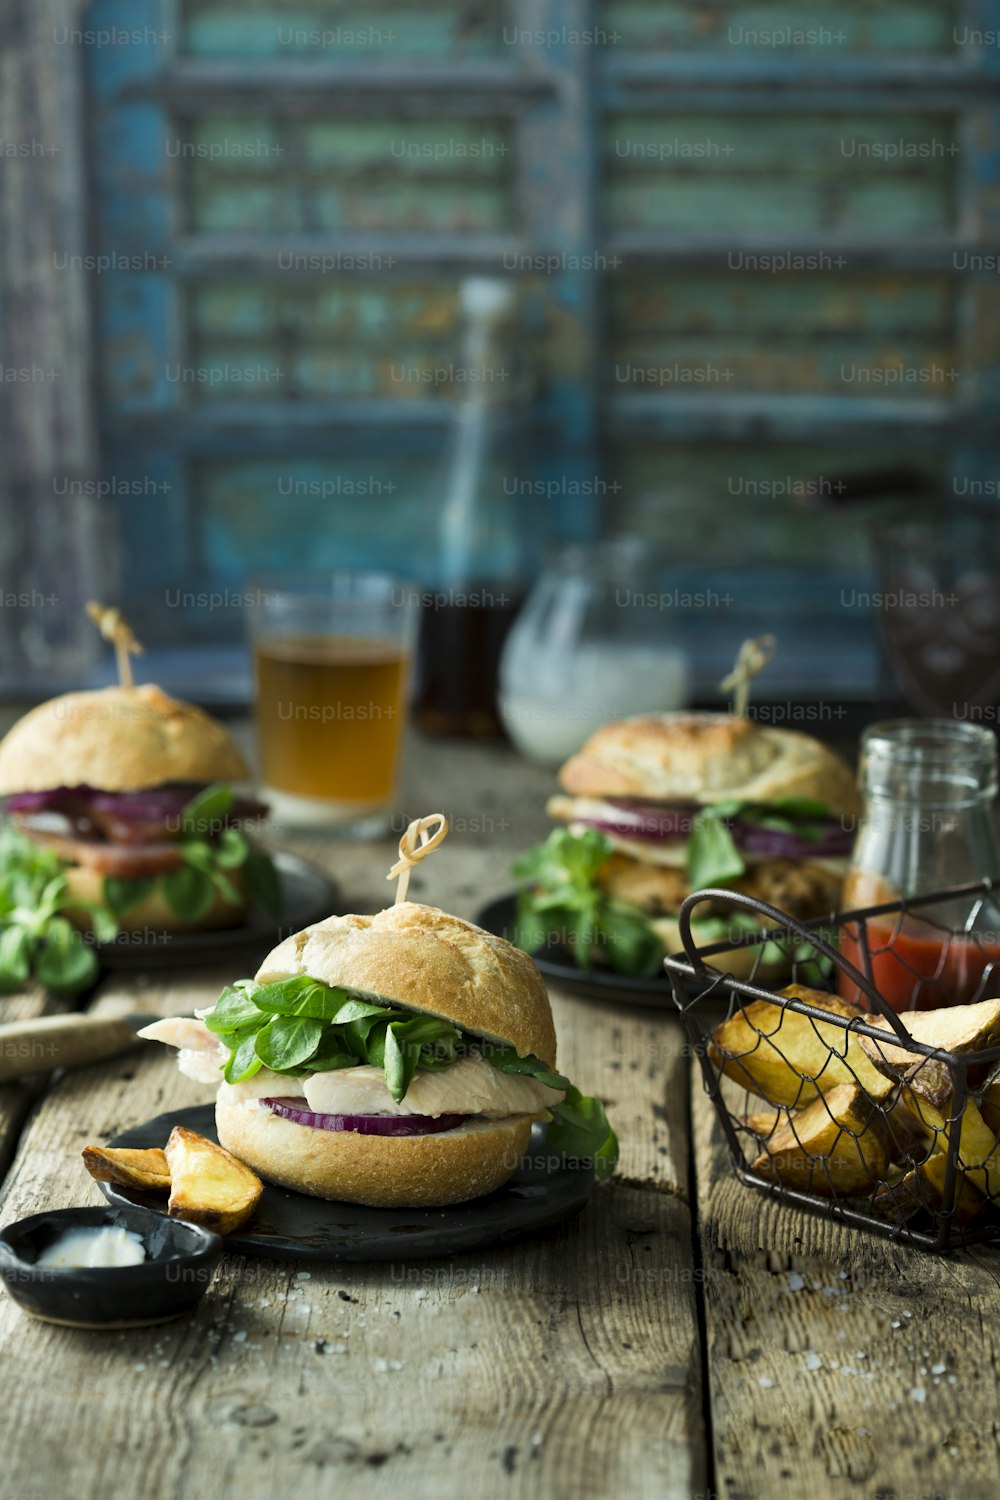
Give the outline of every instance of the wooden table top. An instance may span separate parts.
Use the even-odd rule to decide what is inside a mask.
[[[858,1496],[994,1498],[1000,1478],[996,1432],[1000,1255],[983,1248],[944,1259],[900,1248],[769,1203],[734,1180],[678,1025],[669,1014],[552,993],[563,1069],[585,1090],[604,1097],[622,1145],[620,1169],[575,1223],[532,1242],[446,1261],[308,1267],[227,1255],[196,1315],[158,1328],[99,1334],[35,1324],[0,1297],[0,1494],[8,1500],[97,1500],[140,1492],[148,1500],[266,1500],[303,1493],[415,1500],[509,1496],[795,1500]],[[79,1160],[80,1148],[171,1108],[204,1101],[207,1092],[179,1075],[171,1054],[152,1046],[114,1063],[0,1090],[1,1222],[49,1208],[101,1201]],[[502,749],[415,742],[408,757],[404,803],[408,816],[444,808],[454,828],[445,849],[414,875],[410,894],[468,916],[510,886],[509,860],[545,832],[544,801],[552,781]],[[213,1000],[232,969],[109,975],[90,1002],[98,1010],[186,1013]],[[391,842],[353,846],[284,840],[335,872],[353,910],[384,905]],[[4,1018],[37,1015],[54,1002],[32,994],[2,1002]]]

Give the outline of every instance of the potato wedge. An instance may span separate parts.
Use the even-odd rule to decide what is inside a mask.
[[[979,1107],[985,1122],[995,1134],[1000,1135],[1000,1065],[993,1070],[983,1087]]]
[[[739,1116],[740,1123],[752,1134],[761,1139],[765,1139],[787,1123],[793,1112],[783,1108],[775,1108],[765,1110],[748,1112]]]
[[[912,1167],[926,1160],[934,1152],[934,1136],[915,1115],[902,1099],[898,1099],[886,1109],[885,1118],[889,1136],[891,1161],[905,1169]]]
[[[944,1208],[947,1156],[946,1151],[936,1151],[925,1161],[907,1171],[899,1180],[888,1184],[872,1199],[872,1211],[887,1222],[902,1224],[922,1213],[939,1214]],[[985,1210],[986,1200],[965,1174],[958,1172],[956,1181],[950,1221],[957,1227],[965,1227]]]
[[[222,1235],[230,1233],[247,1221],[255,1210],[263,1191],[263,1184],[251,1170],[222,1147],[190,1130],[177,1126],[172,1131],[165,1150],[171,1177],[171,1193],[168,1208],[169,1216],[188,1220]]]
[[[889,1136],[882,1112],[856,1084],[838,1084],[793,1117],[764,1143],[765,1149],[753,1164],[753,1169],[773,1181],[824,1197],[847,1196],[869,1191],[883,1180],[889,1167]]]
[[[946,1066],[931,1060],[911,1071],[904,1083],[902,1098],[924,1128],[935,1132],[935,1144],[943,1153],[947,1148],[952,1130],[953,1096],[950,1074]],[[978,1191],[1000,1203],[1000,1143],[971,1096],[967,1101],[961,1117],[958,1152],[958,1166]]]
[[[159,1149],[133,1149],[86,1146],[82,1153],[86,1169],[95,1180],[107,1182],[122,1189],[140,1192],[153,1192],[170,1193],[171,1177],[165,1153]]]
[[[951,1053],[959,1054],[983,1050],[1000,1044],[1000,998],[980,1001],[974,1004],[946,1007],[935,1010],[906,1012],[900,1018],[915,1041]],[[884,1071],[898,1077],[914,1065],[917,1055],[896,1044],[889,1020],[883,1017],[868,1016],[871,1026],[887,1031],[889,1035],[887,1042],[864,1036],[860,1037],[861,1044],[875,1065]]]
[[[769,1001],[753,1001],[714,1029],[708,1052],[715,1065],[740,1084],[776,1106],[795,1108],[812,1103],[819,1095],[840,1084],[860,1085],[871,1098],[881,1101],[893,1094],[894,1081],[873,1065],[855,1033],[837,1025],[818,1022]],[[846,1019],[866,1018],[864,1011],[836,996],[794,985],[781,992],[784,996],[798,998]]]

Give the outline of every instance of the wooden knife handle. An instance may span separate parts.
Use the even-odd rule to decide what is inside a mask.
[[[32,1074],[47,1073],[59,1068],[73,1068],[116,1057],[131,1049],[137,1040],[133,1026],[123,1017],[80,1014],[66,1014],[0,1024],[0,1084]]]

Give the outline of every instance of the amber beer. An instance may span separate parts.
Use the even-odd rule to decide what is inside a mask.
[[[316,798],[349,805],[345,811],[383,805],[393,794],[402,726],[409,653],[393,641],[342,636],[302,635],[256,641],[254,650],[261,770],[266,787],[298,797]]]

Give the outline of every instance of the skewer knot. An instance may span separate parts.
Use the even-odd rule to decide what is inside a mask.
[[[448,818],[442,813],[435,813],[411,821],[399,841],[398,849],[400,858],[387,873],[387,880],[398,879],[398,884],[394,899],[394,905],[406,901],[410,873],[427,855],[440,846],[449,831]],[[436,825],[436,829],[432,834],[430,830]]]

